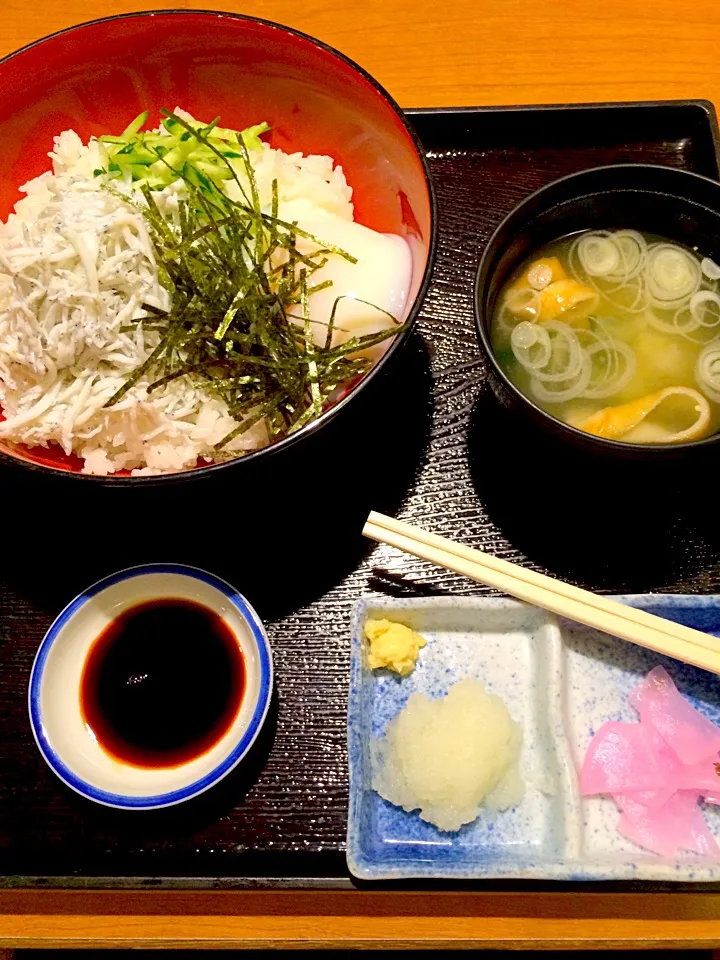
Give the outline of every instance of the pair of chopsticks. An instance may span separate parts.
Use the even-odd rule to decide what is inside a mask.
[[[720,675],[720,639],[571,585],[470,547],[464,546],[406,523],[371,511],[362,533],[369,538],[389,545],[561,616]]]

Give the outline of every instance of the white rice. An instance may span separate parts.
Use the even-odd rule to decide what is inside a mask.
[[[0,403],[6,419],[0,425],[1,440],[33,447],[55,444],[83,459],[85,472],[104,476],[125,469],[136,475],[172,472],[194,467],[199,459],[214,460],[213,447],[236,425],[224,403],[204,392],[186,376],[148,394],[148,380],[142,380],[109,410],[103,406],[154,348],[159,334],[136,323],[130,333],[121,329],[143,313],[142,302],[168,309],[169,293],[160,285],[152,247],[142,215],[102,188],[102,178],[92,174],[102,163],[97,141],[84,145],[72,129],[55,138],[51,170],[19,188],[26,194],[0,229]],[[261,202],[270,205],[273,179],[277,180],[280,203],[301,198],[344,219],[353,220],[352,193],[341,168],[328,156],[289,155],[266,146],[252,154]],[[230,444],[223,455],[235,455],[267,445],[269,438],[262,420]],[[171,213],[183,185],[177,182],[158,194],[159,205]],[[118,188],[143,202],[128,183]]]

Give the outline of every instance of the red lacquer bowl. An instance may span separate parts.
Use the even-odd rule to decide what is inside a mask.
[[[405,235],[414,254],[410,320],[415,318],[428,285],[435,246],[435,205],[429,174],[421,146],[399,107],[379,84],[352,61],[315,39],[274,23],[227,13],[184,11],[159,11],[108,18],[76,26],[38,41],[0,61],[0,218],[5,219],[20,196],[17,187],[49,168],[53,136],[71,127],[83,138],[120,130],[141,111],[149,108],[151,124],[159,122],[160,109],[181,106],[202,120],[220,116],[222,124],[238,129],[264,119],[272,126],[271,145],[289,152],[330,154],[342,166],[354,191],[355,219],[373,229]],[[240,458],[169,476],[180,479],[237,467],[302,441],[340,413],[392,359],[407,333],[399,335],[373,370],[318,420],[274,445]],[[80,474],[81,461],[42,448],[28,449],[0,445],[0,460],[9,457],[42,472],[68,471],[88,481],[134,484],[168,480],[168,476],[97,478]]]

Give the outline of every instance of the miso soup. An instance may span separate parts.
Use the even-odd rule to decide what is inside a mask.
[[[655,235],[626,230],[590,231],[565,237],[540,249],[514,272],[499,294],[491,321],[491,342],[499,364],[519,390],[551,415],[577,428],[600,437],[633,443],[656,444],[687,442],[708,436],[720,430],[720,266],[695,251]]]

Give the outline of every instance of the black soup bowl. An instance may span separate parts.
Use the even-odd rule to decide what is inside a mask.
[[[501,406],[510,414],[568,449],[617,460],[682,460],[691,453],[716,456],[720,450],[720,433],[684,444],[635,444],[593,436],[561,421],[539,407],[510,381],[495,358],[491,344],[490,326],[497,298],[509,276],[520,263],[546,244],[579,231],[626,228],[654,233],[684,244],[717,261],[720,256],[720,182],[682,170],[653,165],[623,164],[586,170],[557,180],[529,196],[508,215],[491,237],[481,258],[475,286],[475,313],[478,335],[488,359],[488,380]]]

